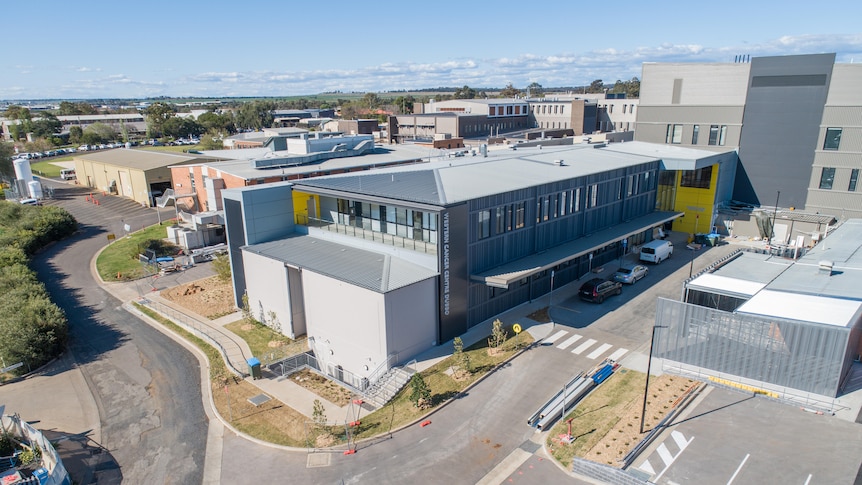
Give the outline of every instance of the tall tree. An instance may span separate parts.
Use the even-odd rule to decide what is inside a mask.
[[[13,178],[14,170],[13,171],[12,156],[14,151],[14,147],[12,143],[0,142],[0,178],[6,179]]]
[[[79,126],[71,126],[69,130],[69,139],[70,143],[75,144],[79,143],[81,141],[83,134],[83,129]]]
[[[453,97],[456,99],[475,99],[477,96],[477,91],[473,89],[466,85],[462,87],[455,90]]]
[[[518,96],[523,93],[519,89],[515,88],[512,83],[509,83],[504,89],[499,92],[500,96],[506,98],[512,98]]]
[[[39,115],[39,119],[31,121],[31,131],[36,137],[43,138],[48,138],[55,134],[60,132],[62,125],[60,121],[53,114],[46,112],[41,112]]]
[[[153,137],[161,137],[163,133],[163,126],[165,122],[175,114],[175,108],[167,103],[161,102],[156,102],[146,108],[145,113],[147,120],[147,124],[148,136]]]
[[[587,89],[587,93],[603,93],[604,91],[604,87],[602,79],[598,79],[593,81]]]
[[[271,127],[273,123],[273,117],[272,112],[275,108],[275,104],[271,101],[257,100],[241,105],[237,113],[235,121],[238,129],[247,129],[258,130]]]
[[[526,90],[528,95],[532,97],[536,97],[539,98],[544,97],[544,94],[542,85],[536,82],[533,82],[527,86]]]
[[[380,97],[375,93],[369,92],[364,95],[360,102],[362,106],[368,109],[373,110],[377,109],[382,103]]]

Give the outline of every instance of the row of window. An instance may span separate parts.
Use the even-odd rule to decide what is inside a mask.
[[[495,234],[501,234],[525,227],[525,215],[526,203],[522,201],[514,204],[510,204],[493,209],[493,213],[495,220]],[[477,234],[478,239],[483,239],[491,236],[491,227],[492,209],[479,211],[478,218]]]
[[[527,105],[509,105],[507,106],[489,106],[489,117],[499,116],[525,115],[528,113],[528,109]]]
[[[832,167],[823,167],[821,170],[821,176],[819,185],[819,189],[832,190],[835,177],[836,168]],[[851,169],[850,177],[848,185],[847,191],[854,192],[857,190],[857,185],[860,169]]]
[[[631,114],[634,113],[636,105],[632,104],[633,105],[623,104],[622,107],[622,112],[624,115],[627,111]],[[611,114],[613,113],[614,106],[612,103],[607,105],[598,105],[599,108],[606,108],[608,113]]]
[[[540,128],[557,129],[568,129],[568,122],[563,123],[559,122],[539,122],[538,125]]]
[[[724,146],[726,142],[727,129],[727,125],[710,125],[709,132],[708,145],[717,146]],[[683,137],[683,124],[667,124],[666,139],[666,144],[681,144]],[[699,137],[700,125],[693,125],[691,141],[691,145],[697,145],[699,141]]]
[[[513,130],[521,126],[521,122],[494,122],[496,123],[472,124],[465,124],[463,128],[463,134],[478,133],[486,134],[495,129],[500,130]]]
[[[532,108],[535,114],[565,114],[565,105],[559,104],[554,104],[552,105],[533,105]]]
[[[437,243],[438,214],[433,213],[342,199],[337,199],[338,223],[376,232],[385,233],[415,240],[420,240],[433,244]]]
[[[597,127],[598,131],[602,132],[617,131],[630,131],[630,122],[616,122],[616,123],[608,121],[597,121]]]

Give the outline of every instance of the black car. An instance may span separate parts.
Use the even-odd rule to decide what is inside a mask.
[[[595,278],[588,281],[581,286],[579,290],[579,295],[581,299],[593,302],[602,303],[607,296],[616,295],[620,295],[622,291],[622,283],[611,280],[606,280],[599,278]]]

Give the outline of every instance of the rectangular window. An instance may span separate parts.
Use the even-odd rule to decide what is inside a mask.
[[[507,214],[506,215],[506,231],[511,231],[513,228],[513,216],[514,212],[513,210],[513,206],[510,205],[506,207]]]
[[[536,210],[536,221],[537,225],[541,221],[542,207],[542,199],[541,197],[537,199]]]
[[[717,145],[718,143],[719,130],[719,126],[717,125],[711,125],[710,128],[709,136],[708,145]]]
[[[708,166],[697,170],[686,170],[682,171],[680,186],[682,187],[701,188],[708,189],[710,186],[712,167]]]
[[[491,218],[490,210],[483,210],[478,213],[478,222],[477,233],[478,239],[482,239],[486,238],[490,236],[490,216]]]
[[[576,190],[575,188],[574,194],[572,198],[573,202],[573,208],[572,212],[579,212],[580,208],[580,200],[581,188],[577,188]]]
[[[550,196],[546,197],[542,197],[542,220],[546,222],[549,218],[550,214]]]
[[[818,188],[822,189],[831,190],[833,185],[835,172],[835,168],[829,167],[822,168],[820,183]]]
[[[726,141],[727,127],[726,125],[722,125],[720,128],[719,139],[719,143],[718,141],[719,146],[724,146]]]
[[[668,124],[667,127],[666,139],[666,143],[671,144],[680,144],[682,140],[682,128],[683,128],[681,124]]]
[[[567,205],[567,191],[563,191],[560,195],[560,216],[562,216],[566,215]]]
[[[694,125],[692,134],[691,143],[693,145],[697,145],[698,141],[699,131],[699,125]]]
[[[635,181],[637,176],[635,175],[629,175],[627,178],[627,187],[626,194],[627,196],[631,196],[633,194],[634,186]]]
[[[505,232],[505,209],[502,207],[497,207],[496,210],[496,229],[495,234],[501,234]]]
[[[826,135],[823,147],[824,150],[838,150],[843,129],[841,128],[827,128]]]
[[[517,229],[525,227],[525,202],[521,202],[516,205],[516,209],[515,228]]]
[[[591,208],[596,207],[597,203],[597,199],[598,185],[594,184],[590,186],[589,191],[590,189],[589,198],[589,203],[588,208]]]
[[[849,181],[848,191],[855,192],[859,173],[859,169],[852,169],[851,172],[850,183]]]

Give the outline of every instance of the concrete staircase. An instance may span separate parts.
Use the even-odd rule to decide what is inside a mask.
[[[377,408],[381,408],[393,398],[410,380],[414,372],[412,369],[407,369],[404,367],[392,367],[366,391],[365,396],[367,402],[373,405]]]

